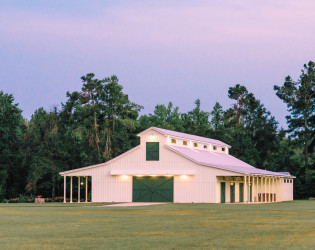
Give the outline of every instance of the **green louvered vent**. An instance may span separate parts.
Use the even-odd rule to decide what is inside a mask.
[[[159,142],[147,142],[146,145],[146,160],[149,161],[159,161]]]

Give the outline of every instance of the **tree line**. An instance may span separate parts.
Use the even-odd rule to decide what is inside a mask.
[[[29,121],[23,118],[21,109],[16,104],[12,95],[0,91],[0,201],[22,195],[41,195],[45,197],[63,196],[63,180],[58,172],[100,163],[111,159],[139,144],[138,133],[152,126],[218,139],[231,145],[230,154],[258,168],[274,171],[288,172],[297,177],[294,184],[294,198],[303,198],[315,195],[315,83],[314,62],[310,62],[302,68],[301,76],[295,82],[290,76],[286,77],[283,84],[274,86],[275,93],[287,106],[289,113],[287,118],[288,129],[278,128],[278,122],[260,101],[242,85],[238,84],[229,88],[227,95],[231,101],[231,108],[225,109],[217,102],[211,110],[202,110],[200,100],[195,100],[195,106],[190,112],[182,113],[170,101],[168,105],[158,104],[152,114],[140,115],[142,106],[131,101],[115,75],[98,80],[92,72],[82,77],[82,86],[81,91],[67,92],[67,101],[58,109],[46,110],[42,107],[36,110]]]

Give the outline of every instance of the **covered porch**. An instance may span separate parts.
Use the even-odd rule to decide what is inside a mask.
[[[66,203],[67,201],[67,190],[69,194],[69,203],[73,203],[75,199],[79,204],[82,200],[82,202],[87,203],[89,202],[89,189],[91,192],[91,184],[88,183],[92,183],[90,179],[91,179],[91,176],[70,176],[64,175],[64,201],[62,202]],[[77,190],[76,195],[77,193],[77,199],[74,198],[74,192],[73,187],[77,185]],[[68,183],[69,192],[67,189],[67,178],[70,182],[70,184]],[[78,179],[76,180],[75,180],[75,184],[73,179]]]
[[[253,203],[280,202],[282,198],[284,177],[273,176],[263,175],[247,175],[243,176],[217,176],[217,180],[219,183],[219,190],[220,196],[219,203],[234,203],[236,202]]]

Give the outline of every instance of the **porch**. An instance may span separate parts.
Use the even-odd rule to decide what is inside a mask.
[[[284,178],[275,176],[251,175],[244,176],[218,176],[217,181],[219,185],[217,195],[219,198],[219,203],[233,203],[237,202],[254,203],[278,202],[282,201],[283,185]]]

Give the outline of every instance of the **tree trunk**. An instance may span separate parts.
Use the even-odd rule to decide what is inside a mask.
[[[52,192],[51,196],[53,200],[55,196],[55,184],[56,184],[55,180],[56,180],[55,176],[55,172],[53,170],[52,175]]]
[[[305,113],[304,118],[305,135],[304,141],[305,147],[305,180],[306,186],[308,185],[309,181],[309,154],[308,150],[309,138],[309,132],[307,124],[308,120],[307,121],[307,116]]]
[[[96,113],[94,110],[94,124],[95,136],[95,140],[97,148],[98,153],[99,157],[101,155],[100,150],[99,144],[100,142],[98,134],[98,127],[96,115]],[[93,97],[93,109],[95,106],[95,101]]]

